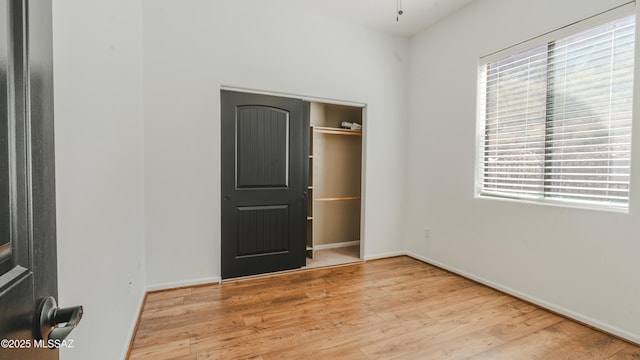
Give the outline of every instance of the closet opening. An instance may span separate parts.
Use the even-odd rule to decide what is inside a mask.
[[[310,105],[309,156],[309,192],[307,212],[307,256],[306,267],[310,268],[342,264],[361,261],[362,205],[363,107],[332,104],[312,101]]]

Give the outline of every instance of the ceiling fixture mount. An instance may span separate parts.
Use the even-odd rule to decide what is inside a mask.
[[[397,9],[396,20],[398,23],[399,19],[399,16],[403,14],[402,5],[402,0],[397,0]]]

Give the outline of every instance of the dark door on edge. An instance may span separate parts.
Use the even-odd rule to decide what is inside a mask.
[[[56,229],[53,103],[52,48],[52,23],[51,0],[0,0],[0,341],[0,360],[51,360],[58,359],[58,348],[71,345],[68,335],[82,317],[82,307],[59,309],[56,304],[57,290]]]
[[[221,262],[222,279],[298,268],[306,264],[306,227],[308,184],[309,103],[298,99],[221,90],[221,161],[222,165],[221,194],[222,199]]]

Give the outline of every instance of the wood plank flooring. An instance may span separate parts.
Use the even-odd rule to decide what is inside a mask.
[[[398,257],[338,267],[308,270],[228,282],[222,284],[173,290],[148,294],[128,359],[442,359],[640,359],[640,348],[636,346],[548,312],[504,294],[408,257]]]

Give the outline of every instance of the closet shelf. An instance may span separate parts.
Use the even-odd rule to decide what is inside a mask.
[[[362,131],[360,130],[353,130],[338,128],[313,126],[313,128],[314,132],[328,134],[343,135],[358,136],[362,136]]]
[[[355,200],[359,200],[362,198],[358,196],[356,197],[339,197],[321,198],[315,198],[314,201],[344,201]]]

